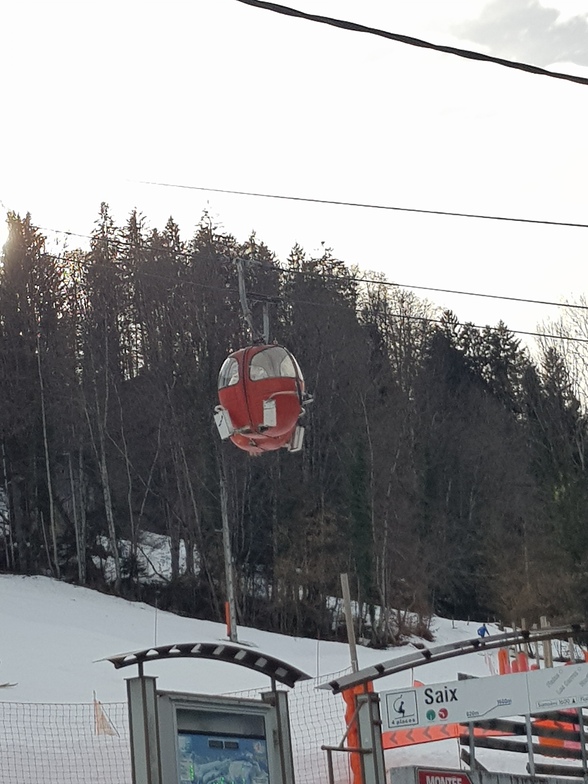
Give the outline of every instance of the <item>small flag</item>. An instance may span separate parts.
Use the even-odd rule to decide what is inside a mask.
[[[118,732],[108,717],[101,703],[97,700],[95,691],[94,693],[93,703],[94,707],[94,720],[95,734],[100,735],[119,736]]]

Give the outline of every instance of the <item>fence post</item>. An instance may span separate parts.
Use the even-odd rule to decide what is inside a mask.
[[[364,752],[361,757],[364,784],[385,784],[385,768],[382,741],[382,725],[379,706],[379,694],[372,692],[367,692],[363,694],[358,694],[356,698],[358,709],[357,721],[358,721],[360,745]]]
[[[162,780],[156,688],[155,684],[156,678],[152,676],[146,676],[141,673],[140,677],[131,678],[127,680],[132,766],[133,784],[161,784]]]

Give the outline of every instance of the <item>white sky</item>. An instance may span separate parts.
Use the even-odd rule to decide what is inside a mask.
[[[560,301],[588,292],[585,264],[588,230],[507,223],[271,200],[142,185],[140,180],[407,207],[588,223],[588,88],[278,15],[229,0],[169,0],[166,4],[125,0],[92,3],[24,1],[0,7],[1,122],[0,127],[0,207],[30,213],[40,227],[89,233],[103,199],[121,224],[135,206],[158,228],[173,214],[188,239],[205,208],[241,241],[253,230],[283,259],[296,241],[311,253],[325,243],[340,258],[365,270],[384,271],[390,280],[401,283]],[[290,0],[295,7],[433,41],[522,60],[531,43],[539,64],[588,76],[587,51],[578,54],[577,35],[588,31],[588,11],[583,0],[413,0],[405,4],[382,0]],[[495,324],[501,317],[512,329],[533,330],[540,319],[558,314],[558,309],[429,293],[432,302],[453,308],[461,320]],[[548,61],[557,39],[560,63]]]

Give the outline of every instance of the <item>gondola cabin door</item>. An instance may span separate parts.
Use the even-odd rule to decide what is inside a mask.
[[[299,367],[293,355],[284,346],[260,344],[247,347],[230,354],[221,367],[218,380],[219,405],[215,410],[215,421],[222,439],[229,438],[237,447],[254,455],[284,447],[290,451],[301,450],[304,431],[298,420],[303,413],[304,381]]]

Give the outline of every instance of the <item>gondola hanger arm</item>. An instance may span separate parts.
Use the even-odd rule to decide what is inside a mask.
[[[237,258],[235,261],[237,267],[238,277],[238,284],[240,301],[244,317],[248,325],[253,343],[269,343],[269,300],[268,298],[257,295],[255,301],[261,301],[263,305],[263,332],[261,333],[256,330],[254,326],[252,313],[249,304],[246,289],[244,267],[245,262],[250,263],[258,263],[247,259]]]

